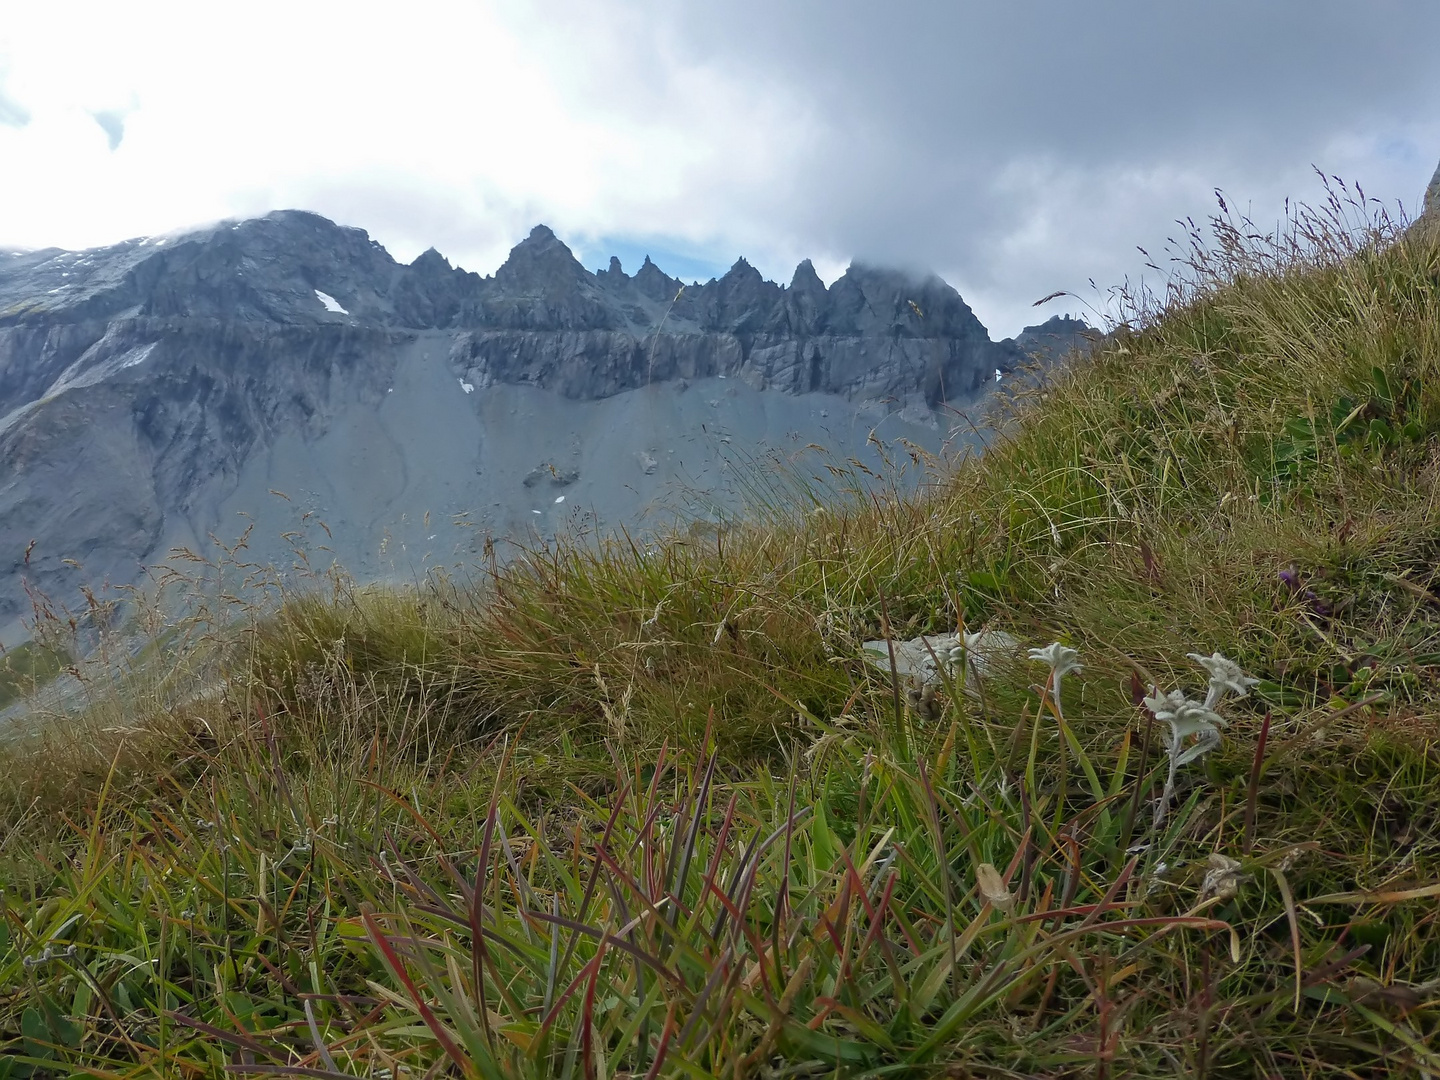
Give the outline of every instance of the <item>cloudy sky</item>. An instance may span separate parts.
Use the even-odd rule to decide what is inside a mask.
[[[956,285],[997,337],[1081,302],[1066,297],[1037,314],[1030,302],[1062,288],[1098,303],[1105,287],[1142,273],[1138,244],[1158,251],[1180,217],[1209,215],[1217,188],[1260,220],[1274,220],[1287,196],[1313,201],[1323,195],[1311,166],[1362,184],[1369,195],[1413,208],[1440,156],[1440,8],[1433,0],[1214,0],[1185,4],[1138,0],[887,0],[544,0],[206,2],[9,4],[0,25],[0,246],[88,246],[281,207],[304,207],[364,228],[404,261],[433,244],[462,266],[489,274],[536,221],[548,222],[593,269],[617,252],[632,272],[645,253],[687,279],[723,271],[739,254],[783,282],[805,256],[830,280],[853,258],[935,269]]]

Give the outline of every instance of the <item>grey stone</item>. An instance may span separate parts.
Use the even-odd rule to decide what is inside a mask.
[[[958,294],[937,277],[855,265],[828,290],[807,261],[782,288],[741,258],[721,279],[684,287],[648,259],[632,277],[616,261],[592,275],[550,229],[538,225],[491,278],[457,269],[433,248],[404,266],[362,232],[305,212],[285,211],[172,237],[143,239],[81,252],[47,250],[0,256],[0,640],[10,640],[28,605],[24,584],[60,597],[84,581],[129,584],[177,543],[205,547],[211,534],[229,541],[252,519],[257,559],[277,500],[355,531],[324,546],[363,573],[414,575],[394,559],[435,532],[403,530],[428,514],[483,516],[494,532],[554,534],[565,512],[584,499],[598,520],[621,523],[659,496],[662,483],[700,484],[707,505],[723,502],[718,438],[701,444],[718,413],[744,430],[724,435],[758,456],[783,443],[826,442],[840,458],[865,449],[871,414],[892,415],[893,435],[930,440],[937,408],[967,404],[1033,346],[1055,347],[1066,328],[995,343]],[[677,455],[663,467],[651,449],[662,424]],[[570,458],[579,465],[550,466],[526,488],[533,465]],[[690,384],[722,378],[698,395],[680,395]],[[636,488],[630,458],[648,480]]]

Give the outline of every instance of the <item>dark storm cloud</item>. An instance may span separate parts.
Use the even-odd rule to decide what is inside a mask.
[[[1440,6],[1414,0],[1271,0],[1215,0],[1202,4],[1166,4],[1150,0],[1078,4],[1065,0],[1014,0],[1003,5],[941,2],[876,5],[855,0],[805,0],[778,5],[758,0],[732,0],[731,4],[673,6],[676,35],[697,59],[718,57],[808,82],[848,123],[859,117],[910,145],[949,141],[945,136],[983,135],[982,153],[1010,153],[1041,149],[1099,162],[1119,150],[1193,149],[1196,136],[1281,151],[1302,147],[1319,133],[1396,110],[1424,111],[1436,103],[1434,40],[1440,28]]]
[[[807,104],[819,136],[801,171],[749,212],[770,217],[776,230],[832,252],[922,264],[949,272],[1014,312],[1021,296],[1130,273],[1136,244],[1161,245],[1174,217],[1208,214],[1216,186],[1266,214],[1286,196],[1315,197],[1318,187],[1308,168],[1364,167],[1366,187],[1414,203],[1440,149],[1440,65],[1433,44],[1440,36],[1440,5],[1413,0],[1168,3],[1132,0],[1079,4],[1069,0],[1016,0],[1003,4],[918,2],[878,5],[860,0],[731,0],[724,4],[646,4],[644,21],[656,27],[653,46],[692,64],[784,88]]]

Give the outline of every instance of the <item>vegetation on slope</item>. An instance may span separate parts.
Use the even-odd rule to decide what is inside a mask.
[[[1269,239],[1223,217],[1163,303],[1139,309],[1093,357],[1018,396],[1005,434],[981,459],[956,463],[928,490],[819,503],[797,490],[748,525],[648,544],[562,545],[489,570],[476,586],[435,583],[408,594],[349,587],[294,596],[202,656],[221,677],[205,694],[175,694],[176,665],[6,753],[0,816],[0,1076],[186,1074],[780,1077],[807,1074],[1383,1076],[1440,1072],[1440,830],[1434,791],[1440,711],[1440,504],[1440,241],[1335,197]],[[1063,678],[1025,655],[990,655],[982,677],[959,665],[932,698],[861,658],[865,639],[955,631],[957,624],[1075,648],[1084,668]],[[1178,768],[1174,797],[1162,797],[1171,762],[1187,749],[1142,701],[1206,683],[1188,656],[1217,650],[1260,682],[1218,707],[1224,742]],[[203,655],[173,635],[162,656]]]
[[[69,662],[69,657],[62,652],[52,650],[37,642],[30,640],[0,655],[0,710],[30,696],[57,676]]]

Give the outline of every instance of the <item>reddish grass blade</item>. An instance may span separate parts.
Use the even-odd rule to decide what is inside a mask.
[[[411,978],[402,961],[379,926],[373,911],[366,904],[362,909],[361,916],[369,936],[380,952],[387,965],[405,987],[422,1019],[433,1034],[444,1052],[464,1074],[468,1071],[469,1061],[434,1014]]]
[[[1272,720],[1272,711],[1266,710],[1259,734],[1249,777],[1243,829],[1243,841],[1242,848],[1247,856],[1251,854],[1255,838],[1254,831],[1261,771]]]

